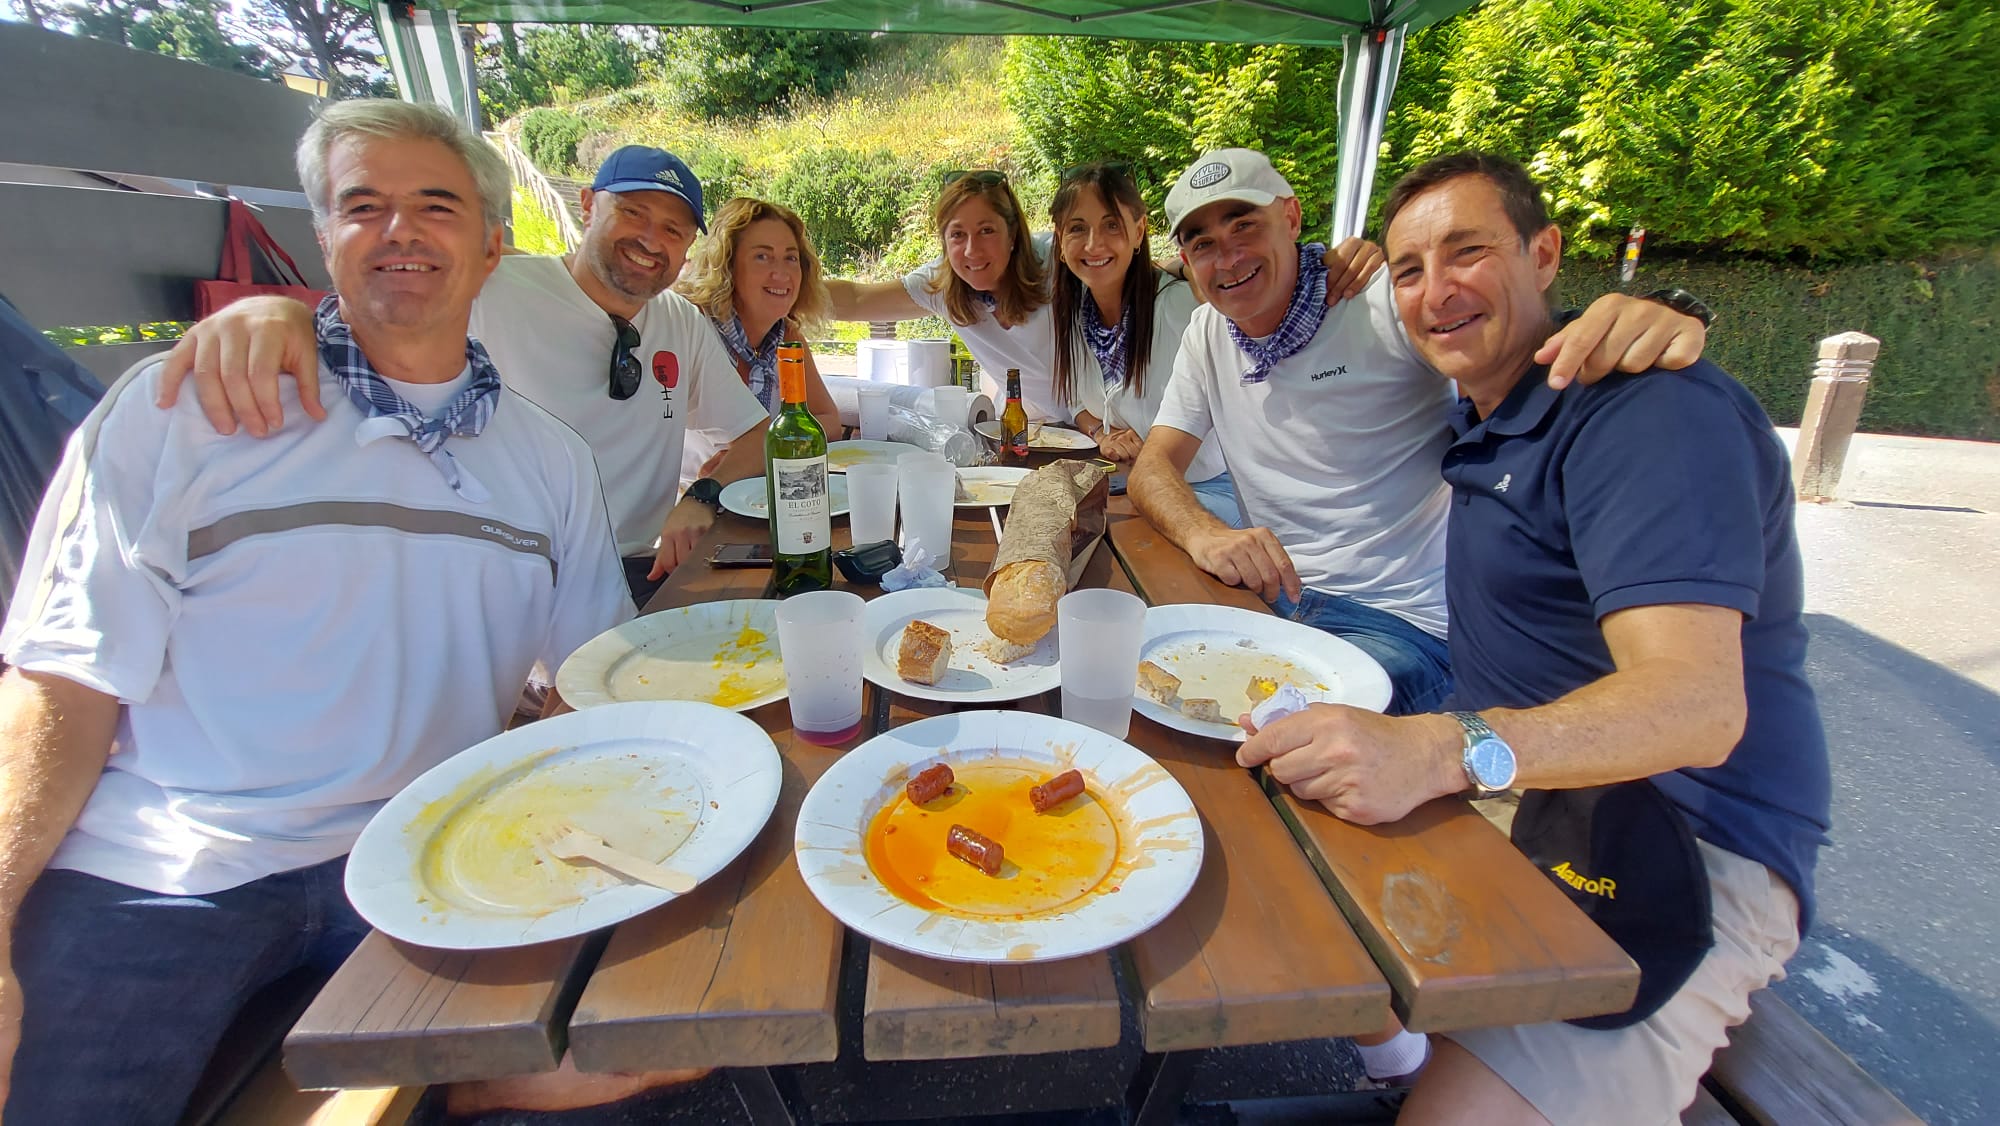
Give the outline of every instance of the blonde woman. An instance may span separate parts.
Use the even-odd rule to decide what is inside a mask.
[[[708,238],[698,245],[676,290],[706,313],[749,389],[770,413],[779,408],[775,352],[782,341],[803,339],[824,327],[832,309],[819,260],[798,214],[781,205],[748,197],[735,197],[723,203],[713,215]],[[808,350],[806,366],[808,407],[834,440],[841,434],[838,411]]]
[[[674,289],[705,313],[744,383],[770,416],[781,407],[777,376],[777,347],[786,340],[799,340],[824,326],[829,308],[820,262],[797,214],[779,204],[738,196],[717,207],[708,235],[690,254],[687,270]],[[832,442],[843,434],[837,408],[808,349],[806,361],[807,405]],[[731,446],[715,444],[691,432],[681,460],[681,488],[711,474]]]

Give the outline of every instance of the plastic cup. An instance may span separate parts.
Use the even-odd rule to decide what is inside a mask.
[[[880,441],[888,439],[889,423],[890,387],[885,386],[863,386],[857,389],[859,417],[861,436],[864,440]]]
[[[862,464],[850,467],[847,472],[851,542],[858,545],[894,539],[899,466],[883,464]]]
[[[969,413],[969,396],[963,387],[942,385],[932,389],[932,412],[940,421],[955,427],[966,427]]]
[[[815,745],[845,742],[858,733],[862,719],[862,643],[863,599],[848,591],[816,591],[795,595],[781,602],[775,613],[794,733]]]
[[[1062,717],[1123,739],[1128,733],[1147,603],[1130,593],[1105,589],[1071,591],[1057,602]]]
[[[913,452],[897,457],[898,501],[902,517],[902,543],[906,555],[913,542],[921,543],[936,561],[933,565],[942,572],[948,570],[956,488],[956,467],[943,456],[928,452]]]

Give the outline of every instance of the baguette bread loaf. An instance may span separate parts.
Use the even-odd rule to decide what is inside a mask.
[[[1013,502],[985,587],[988,596],[987,625],[997,638],[1018,645],[1034,645],[1057,624],[1057,601],[1068,591],[1072,564],[1105,527],[1106,473],[1101,466],[1075,461],[1056,463],[1034,471],[1016,487]]]
[[[1019,645],[1034,645],[1055,626],[1057,619],[1056,604],[1066,591],[1065,577],[1059,567],[1047,561],[1028,561],[1010,565],[996,574],[991,582],[986,617],[987,625],[998,638]]]

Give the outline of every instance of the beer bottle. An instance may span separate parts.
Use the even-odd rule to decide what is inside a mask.
[[[1000,456],[1003,462],[1024,462],[1029,455],[1028,422],[1022,402],[1021,379],[1019,368],[1009,368],[1007,372],[1006,403],[1000,418]]]
[[[779,346],[778,359],[781,409],[769,427],[765,441],[768,512],[773,555],[773,586],[778,596],[830,587],[832,574],[827,449],[825,433],[806,405],[804,344],[790,341]]]

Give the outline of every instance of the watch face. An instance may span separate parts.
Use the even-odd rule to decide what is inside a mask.
[[[1493,790],[1505,789],[1512,784],[1516,771],[1515,757],[1511,747],[1496,738],[1487,738],[1475,743],[1465,754],[1465,762],[1475,782],[1484,789]]]

